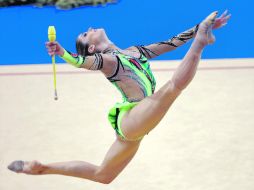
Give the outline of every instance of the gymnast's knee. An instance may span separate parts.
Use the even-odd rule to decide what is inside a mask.
[[[105,172],[98,170],[95,174],[95,181],[99,183],[106,184],[110,184],[117,176],[118,175],[113,176],[115,175],[110,174],[110,172],[105,173]]]

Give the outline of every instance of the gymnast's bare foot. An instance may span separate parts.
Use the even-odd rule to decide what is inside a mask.
[[[203,20],[199,26],[198,32],[197,33],[196,38],[201,44],[205,46],[206,45],[211,44],[215,42],[215,37],[212,33],[212,27],[218,14],[218,12],[216,11],[212,13],[207,17]]]
[[[19,173],[23,173],[33,175],[38,175],[43,174],[41,173],[45,170],[45,166],[43,166],[40,162],[36,161],[27,162],[19,160],[20,161],[15,161],[11,163],[8,167],[8,169],[14,172]]]

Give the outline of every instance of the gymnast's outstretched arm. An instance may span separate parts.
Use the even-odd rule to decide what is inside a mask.
[[[174,50],[179,47],[183,45],[195,37],[197,32],[199,28],[199,24],[198,24],[193,27],[185,31],[178,34],[179,35],[174,36],[169,39],[168,40],[159,42],[144,46],[142,45],[129,48],[127,48],[132,50],[136,49],[140,52],[139,53],[150,59],[158,56],[164,53]],[[212,28],[213,29],[217,29],[225,25],[231,16],[232,15],[228,13],[227,9],[220,17],[216,18],[215,22]]]
[[[195,37],[196,33],[198,30],[199,24],[197,24],[197,25],[185,31],[178,34],[179,35],[174,36],[167,40],[159,42],[144,46],[144,45],[139,46],[135,46],[139,52],[141,54],[150,59],[158,56],[162,54],[176,49],[176,48],[181,46],[190,40]],[[134,47],[129,48],[132,49],[134,49]]]

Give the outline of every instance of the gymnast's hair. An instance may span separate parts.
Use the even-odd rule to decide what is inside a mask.
[[[88,43],[82,42],[82,41],[80,37],[80,36],[79,36],[76,41],[76,50],[78,54],[83,56],[86,57],[84,56],[94,55],[91,53],[89,53],[88,49],[89,45]]]

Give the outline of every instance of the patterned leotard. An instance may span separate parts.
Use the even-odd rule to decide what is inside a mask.
[[[112,84],[116,86],[119,91],[121,92],[123,99],[124,103],[125,101],[132,102],[138,102],[140,101],[147,96],[149,96],[154,93],[156,82],[154,77],[150,69],[150,67],[149,63],[147,59],[144,55],[141,54],[140,58],[136,58],[132,56],[126,55],[117,51],[111,52],[116,56],[118,61],[115,67],[115,70],[113,74],[107,78]]]
[[[108,118],[112,126],[120,137],[126,139],[121,129],[121,122],[123,115],[135,106],[144,98],[153,94],[155,89],[156,83],[155,79],[151,71],[149,62],[147,58],[142,54],[141,54],[140,58],[135,58],[135,57],[123,54],[118,51],[114,51],[113,54],[117,56],[118,63],[117,63],[114,74],[106,78],[111,82],[111,83],[115,85],[122,95],[123,101],[122,103],[117,103],[109,110]]]
[[[149,62],[142,51],[140,51],[140,58],[124,54],[117,50],[111,50],[103,53],[110,54],[116,57],[117,62],[111,66],[113,66],[112,70],[113,72],[110,77],[106,75],[107,79],[121,92],[123,101],[121,103],[117,103],[109,110],[108,118],[112,126],[120,137],[125,138],[122,132],[121,127],[121,121],[124,114],[138,104],[144,98],[153,94],[155,89],[156,83],[155,79],[151,71]],[[85,57],[65,51],[64,55],[62,57],[65,61],[75,66],[85,64]],[[96,57],[94,65],[88,69],[93,70],[101,70],[103,67],[103,60],[101,54],[96,53],[94,56]],[[136,48],[140,50],[138,45]]]

